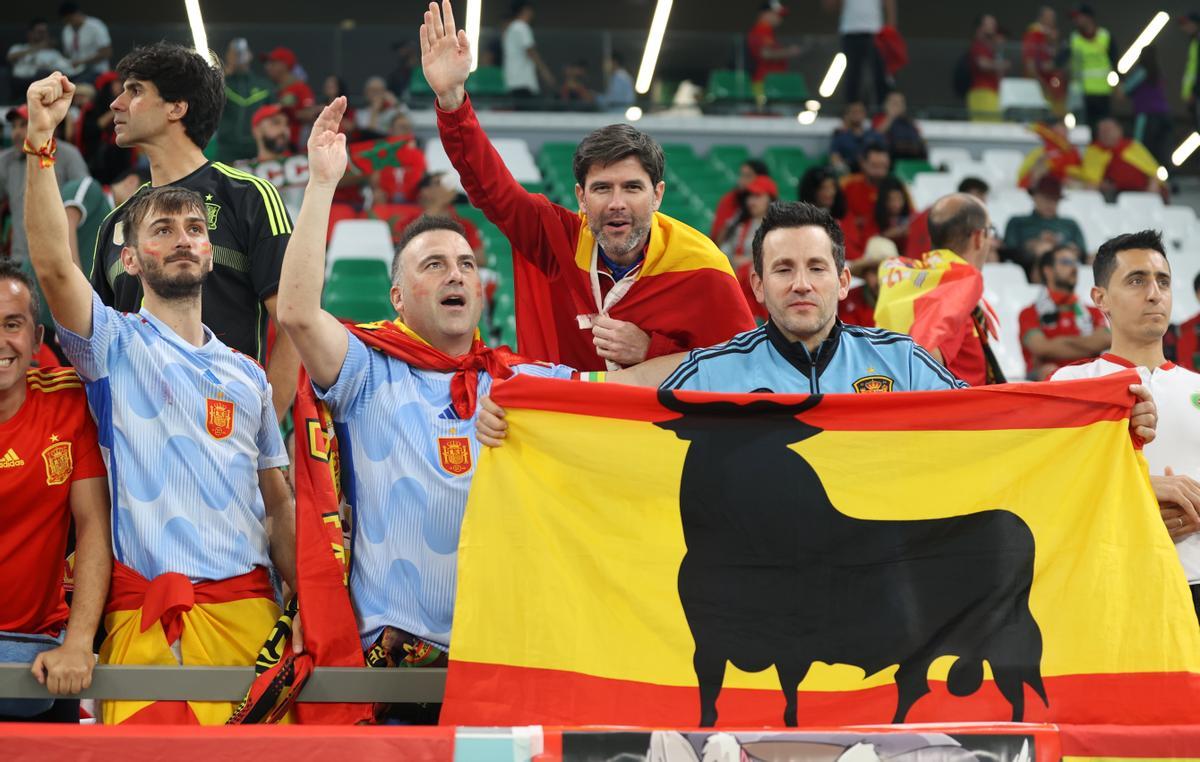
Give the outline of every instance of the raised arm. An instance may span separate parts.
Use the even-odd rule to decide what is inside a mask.
[[[582,222],[575,213],[551,202],[543,195],[528,193],[514,178],[480,126],[466,95],[465,84],[470,70],[471,50],[465,32],[456,29],[450,0],[443,0],[442,6],[430,3],[420,30],[422,65],[426,80],[437,96],[439,136],[470,200],[492,222],[497,225],[513,245],[514,252],[526,257],[544,272],[553,273],[559,261],[573,262],[577,235]]]
[[[52,314],[59,324],[81,337],[90,337],[92,329],[92,290],[88,279],[75,264],[70,248],[67,219],[53,168],[53,157],[28,154],[26,158],[26,190],[24,219],[31,261]],[[48,77],[33,83],[27,93],[29,120],[27,143],[35,150],[48,154],[55,129],[68,112],[76,87],[59,71]]]
[[[336,99],[322,111],[315,123],[308,142],[310,176],[299,215],[297,219],[284,257],[275,305],[278,323],[291,339],[308,374],[319,387],[328,388],[336,382],[346,355],[348,346],[347,331],[335,317],[321,308],[321,294],[324,281],[326,232],[334,192],[347,167],[346,135],[337,130],[346,106],[345,96]]]

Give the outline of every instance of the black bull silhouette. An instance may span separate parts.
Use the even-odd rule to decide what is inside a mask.
[[[895,664],[898,699],[893,722],[903,722],[912,705],[930,690],[926,679],[931,662],[943,655],[957,656],[946,680],[954,696],[968,696],[982,685],[984,659],[990,664],[996,686],[1011,706],[1013,722],[1024,718],[1024,685],[1032,687],[1048,707],[1040,672],[1042,636],[1028,606],[1034,564],[1034,539],[1027,525],[1011,511],[993,510],[950,518],[918,520],[859,520],[841,513],[832,505],[816,471],[789,446],[822,431],[795,418],[820,403],[819,395],[789,406],[762,399],[741,406],[732,402],[686,403],[662,389],[659,403],[684,416],[655,424],[690,442],[681,475],[680,506],[686,553],[680,567],[678,585],[682,606],[695,642],[694,666],[700,691],[700,726],[714,726],[727,661],[743,671],[756,672],[775,664],[786,701],[784,724],[797,725],[797,688],[814,662],[858,666],[869,676]]]

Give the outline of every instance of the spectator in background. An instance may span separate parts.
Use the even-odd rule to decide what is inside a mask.
[[[1070,42],[1072,79],[1079,84],[1084,97],[1085,121],[1094,132],[1101,121],[1110,115],[1113,86],[1108,81],[1108,74],[1116,69],[1117,47],[1109,31],[1096,23],[1094,10],[1090,4],[1081,4],[1070,14],[1077,30],[1071,34]]]
[[[1047,174],[1065,182],[1072,167],[1077,167],[1081,162],[1079,151],[1069,140],[1069,131],[1062,119],[1044,123],[1035,123],[1029,127],[1041,139],[1042,144],[1026,155],[1018,172],[1018,186],[1024,188],[1030,188],[1043,176]]]
[[[1200,312],[1181,324],[1174,326],[1164,339],[1164,351],[1169,346],[1171,350],[1167,359],[1171,360],[1183,367],[1193,371],[1200,371]],[[1193,279],[1193,290],[1200,301],[1200,273]]]
[[[531,24],[534,17],[534,6],[526,0],[516,0],[513,5],[512,17],[502,34],[503,70],[506,91],[512,96],[519,99],[533,99],[541,93],[539,78],[552,87],[555,81],[553,75],[540,56],[536,44]]]
[[[94,88],[83,85],[77,86],[77,93],[89,93],[79,104],[79,111],[73,127],[73,142],[84,157],[93,178],[101,184],[110,184],[128,171],[134,159],[134,153],[115,145],[114,114],[108,105],[120,94],[122,85],[116,73],[110,70],[97,77]]]
[[[1122,83],[1125,92],[1130,98],[1135,116],[1133,139],[1143,144],[1163,167],[1167,164],[1171,151],[1169,143],[1172,129],[1170,111],[1155,45],[1151,44],[1143,48],[1136,65],[1126,75]]]
[[[805,172],[798,185],[798,201],[809,203],[826,211],[836,220],[842,220],[846,214],[846,199],[838,179],[827,167],[812,167]]]
[[[1187,39],[1187,54],[1184,72],[1181,81],[1181,98],[1185,105],[1194,127],[1200,128],[1200,110],[1197,97],[1200,93],[1198,82],[1200,78],[1200,12],[1193,11],[1177,18],[1181,28]]]
[[[114,208],[124,203],[144,184],[150,181],[149,173],[145,170],[129,168],[109,186],[104,186],[94,178],[90,177],[70,181],[62,186],[61,193],[68,220],[68,242],[74,259],[84,273],[90,273],[94,254],[94,244],[104,219]]]
[[[1038,79],[1047,103],[1054,115],[1061,118],[1066,112],[1067,78],[1060,64],[1059,55],[1060,40],[1055,9],[1044,5],[1039,11],[1037,19],[1029,25],[1022,39],[1022,60],[1024,77]]]
[[[878,105],[890,90],[890,86],[881,56],[876,44],[876,37],[884,26],[896,26],[896,0],[823,0],[824,7],[830,11],[840,11],[839,26],[842,50],[848,60],[842,85],[846,102],[862,101],[861,90],[864,69],[870,70],[874,86],[872,103]]]
[[[299,214],[303,198],[303,194],[309,178],[309,167],[306,155],[293,153],[290,141],[290,123],[280,104],[268,104],[260,107],[254,114],[251,121],[252,137],[256,144],[256,154],[254,160],[239,162],[239,167],[271,183],[278,191],[289,214],[294,218]]]
[[[1068,217],[1059,216],[1058,207],[1064,193],[1061,180],[1046,174],[1030,191],[1035,206],[1031,214],[1011,217],[1004,232],[1004,247],[1011,257],[1029,273],[1033,273],[1035,264],[1040,256],[1063,245],[1069,245],[1081,252],[1087,250],[1080,228],[1076,221]]]
[[[771,203],[778,199],[778,188],[773,179],[765,175],[758,175],[745,187],[742,211],[738,216],[727,228],[723,237],[719,242],[720,249],[729,257],[736,274],[744,263],[749,263],[753,238]]]
[[[1158,161],[1143,144],[1124,136],[1121,126],[1115,119],[1109,118],[1100,121],[1095,132],[1095,140],[1084,152],[1081,166],[1071,168],[1068,173],[1087,187],[1100,190],[1110,199],[1125,191],[1160,192],[1167,199],[1167,187],[1157,178]]]
[[[558,93],[560,101],[569,107],[590,106],[596,102],[596,96],[587,84],[588,69],[586,61],[578,60],[563,67],[563,80]]]
[[[1109,348],[1111,336],[1102,312],[1095,307],[1084,305],[1075,292],[1080,263],[1077,249],[1072,245],[1061,245],[1041,253],[1037,260],[1037,266],[1044,288],[1035,302],[1019,314],[1019,331],[1029,380],[1038,381],[1046,379],[1058,369],[1079,360],[1093,358]]]
[[[419,62],[416,47],[410,42],[394,42],[391,47],[394,57],[394,68],[386,77],[387,89],[402,99],[407,98],[411,82],[412,72]],[[345,95],[345,87],[343,86],[337,95]],[[326,102],[332,102],[332,98],[325,98]],[[348,119],[344,115],[343,120]]]
[[[27,27],[25,43],[18,43],[11,46],[7,54],[7,62],[11,69],[11,77],[10,100],[19,101],[23,98],[28,87],[32,82],[56,70],[69,71],[73,68],[70,62],[52,45],[47,21],[43,18],[34,18]]]
[[[367,79],[364,85],[365,106],[357,110],[354,122],[359,131],[367,137],[381,137],[388,133],[393,119],[403,108],[395,94],[389,91],[385,79],[379,76],[372,76]]]
[[[600,98],[601,105],[608,111],[623,112],[629,107],[636,103],[636,96],[633,77],[625,67],[625,63],[622,55],[614,51],[606,61],[605,66],[608,83],[606,92]]]
[[[801,53],[799,46],[794,45],[782,46],[776,38],[776,29],[781,25],[788,10],[780,0],[769,0],[761,5],[755,24],[747,34],[746,43],[751,65],[751,88],[760,107],[765,103],[764,81],[768,74],[786,71],[789,59],[794,58]]]
[[[0,202],[7,202],[12,221],[12,231],[9,257],[32,274],[29,263],[29,254],[25,226],[22,221],[25,207],[25,155],[22,148],[27,134],[28,124],[28,107],[23,104],[7,111],[6,118],[11,127],[13,146],[0,152]],[[54,172],[60,188],[69,181],[81,179],[88,176],[87,166],[79,150],[68,142],[58,142]],[[42,308],[45,319],[49,319],[48,308],[43,304]]]
[[[915,121],[908,115],[906,98],[902,92],[891,91],[884,100],[884,110],[873,122],[874,131],[881,136],[890,153],[893,163],[900,159],[926,159],[928,154],[927,145]]]
[[[838,316],[844,323],[869,327],[875,327],[874,313],[879,291],[879,265],[888,259],[900,256],[897,247],[890,239],[878,236],[868,240],[862,257],[848,264],[851,275],[862,279],[862,284],[849,290],[847,297],[838,303]]]
[[[276,87],[274,100],[282,106],[289,120],[290,132],[290,143],[293,147],[302,145],[301,130],[308,127],[320,110],[316,103],[313,92],[307,83],[297,78],[294,73],[297,63],[296,55],[288,48],[279,46],[264,56],[266,75]]]
[[[846,104],[843,111],[843,123],[841,127],[834,130],[831,140],[829,152],[829,164],[837,174],[841,175],[860,171],[859,159],[868,145],[884,145],[884,138],[870,126],[865,105],[857,100]]]
[[[744,203],[747,187],[758,177],[770,177],[769,169],[763,161],[756,159],[747,159],[740,167],[736,185],[722,197],[717,206],[709,236],[716,243],[724,239],[729,227],[744,210]]]
[[[903,251],[905,257],[918,258],[933,248],[930,238],[928,224],[929,208],[915,215],[909,225],[909,232],[906,246]],[[958,193],[975,197],[986,205],[990,188],[984,180],[969,175],[961,181],[957,189]]]
[[[62,32],[62,45],[65,56],[70,60],[76,81],[92,83],[99,74],[109,70],[109,58],[112,53],[112,44],[108,29],[100,19],[85,15],[76,3],[66,2],[59,6],[59,15],[64,24]]]
[[[852,252],[848,246],[847,255],[848,261],[862,255],[865,243],[874,224],[875,212],[881,186],[890,173],[891,166],[889,153],[883,145],[876,143],[867,146],[860,159],[861,171],[843,178],[841,184],[846,200],[846,214],[841,223],[848,240],[859,242]]]
[[[338,76],[330,74],[323,80],[321,88],[321,102],[329,103],[341,96],[349,96],[348,89],[344,80]],[[342,117],[340,132],[349,133],[353,132],[356,124],[356,111],[348,105]],[[396,93],[395,89],[390,91]]]
[[[253,54],[246,39],[238,37],[230,41],[225,56],[225,79],[226,104],[222,113],[215,138],[216,160],[228,163],[253,158],[257,151],[252,131],[251,119],[257,110],[273,100],[273,90],[272,83],[252,71]]]
[[[1002,38],[996,18],[990,14],[984,14],[977,19],[973,41],[968,52],[971,72],[971,85],[966,97],[967,110],[972,121],[994,121],[1000,119],[999,82],[1010,67],[1010,62],[1004,59],[1001,46]]]
[[[904,184],[895,176],[888,176],[881,182],[874,213],[874,237],[882,237],[892,241],[898,250],[906,249],[909,227],[913,214],[912,204]]]

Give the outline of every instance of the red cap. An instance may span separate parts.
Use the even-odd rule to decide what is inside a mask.
[[[254,129],[263,121],[274,116],[279,115],[284,113],[282,105],[277,104],[269,104],[263,106],[256,110],[252,117],[251,124]]]
[[[99,92],[118,79],[118,75],[115,71],[109,70],[99,75],[96,79],[94,85],[95,89]]]
[[[776,184],[773,179],[765,175],[759,175],[747,185],[745,189],[747,193],[752,195],[761,194],[769,195],[773,199],[778,199],[778,189]]]
[[[28,107],[24,104],[20,105],[9,109],[6,114],[6,120],[10,122],[15,121],[15,119],[19,118],[28,122]]]
[[[278,61],[284,63],[288,69],[294,68],[297,60],[295,54],[288,47],[279,46],[263,56],[263,61]]]

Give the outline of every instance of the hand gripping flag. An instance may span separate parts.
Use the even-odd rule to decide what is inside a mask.
[[[722,395],[586,385],[518,377],[494,387],[493,398],[508,410],[509,437],[479,460],[461,536],[454,636],[442,723],[475,725],[572,724],[733,727],[951,721],[1161,724],[1181,721],[1175,708],[1200,706],[1200,635],[1181,565],[1159,516],[1143,460],[1128,432],[1133,372],[1093,380],[863,396]]]

